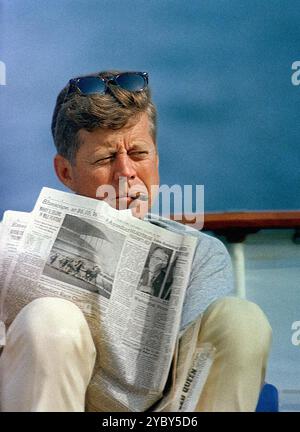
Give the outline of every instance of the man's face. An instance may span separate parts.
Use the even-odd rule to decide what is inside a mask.
[[[156,249],[150,257],[148,267],[150,271],[154,273],[166,267],[168,262],[168,254],[162,249]]]
[[[65,185],[78,194],[93,198],[104,199],[104,194],[99,193],[99,188],[109,185],[113,186],[116,196],[115,202],[108,201],[110,205],[118,209],[131,208],[137,207],[132,213],[142,218],[150,207],[154,198],[151,194],[151,186],[159,186],[158,157],[155,145],[150,133],[148,114],[143,113],[138,122],[132,123],[119,130],[109,130],[97,129],[91,132],[81,129],[78,134],[81,144],[76,155],[75,163],[72,165],[61,156],[56,156],[55,164],[56,172]],[[135,197],[140,193],[148,196],[148,202]]]

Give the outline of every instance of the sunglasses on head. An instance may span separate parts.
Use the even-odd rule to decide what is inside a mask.
[[[87,95],[98,93],[99,94],[105,94],[108,88],[108,84],[114,85],[131,92],[138,92],[142,91],[147,88],[148,84],[148,72],[124,72],[114,76],[103,77],[99,76],[89,76],[74,78],[69,81],[69,88],[66,97],[73,92],[78,91],[82,94]]]

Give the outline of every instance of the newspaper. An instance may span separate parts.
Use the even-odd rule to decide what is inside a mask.
[[[29,219],[29,213],[12,211],[5,211],[3,219],[0,228],[0,250],[0,319],[4,314],[4,303],[5,295],[3,287],[3,283],[9,270],[11,263],[17,252],[17,249]],[[5,329],[4,322],[0,320],[0,347],[6,344],[5,335]]]
[[[28,303],[39,297],[59,297],[73,302],[81,309],[89,325],[97,352],[96,364],[86,397],[86,411],[160,411],[168,409],[174,411],[189,411],[192,405],[187,399],[195,401],[194,392],[198,395],[205,382],[213,357],[213,347],[196,347],[200,321],[194,323],[181,335],[179,330],[183,301],[189,278],[196,242],[194,237],[177,234],[133,217],[130,210],[119,211],[112,208],[105,202],[47,188],[43,188],[31,214],[16,212],[6,212],[0,234],[0,320],[0,344],[5,345],[5,332],[20,310]],[[187,379],[194,384],[187,386]],[[191,369],[194,375],[191,381]]]

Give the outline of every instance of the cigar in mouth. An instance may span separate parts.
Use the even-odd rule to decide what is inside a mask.
[[[136,199],[138,199],[144,201],[148,201],[148,195],[144,193],[140,192],[137,192],[135,198]]]

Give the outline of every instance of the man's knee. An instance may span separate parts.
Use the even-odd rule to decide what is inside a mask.
[[[67,352],[71,345],[80,341],[84,333],[88,328],[84,317],[80,309],[72,302],[59,298],[45,297],[34,300],[23,308],[17,316],[9,329],[9,333],[15,331],[15,337],[22,338],[24,343],[28,344],[38,351],[44,350],[64,348]]]
[[[267,318],[259,306],[252,302],[235,297],[227,297],[217,300],[210,305],[204,313],[203,317],[202,326],[213,326],[212,336],[214,340],[211,342],[216,344],[221,348],[229,348],[232,352],[233,357],[235,354],[241,359],[250,360],[258,357],[267,356],[271,345],[272,333],[271,327]]]

